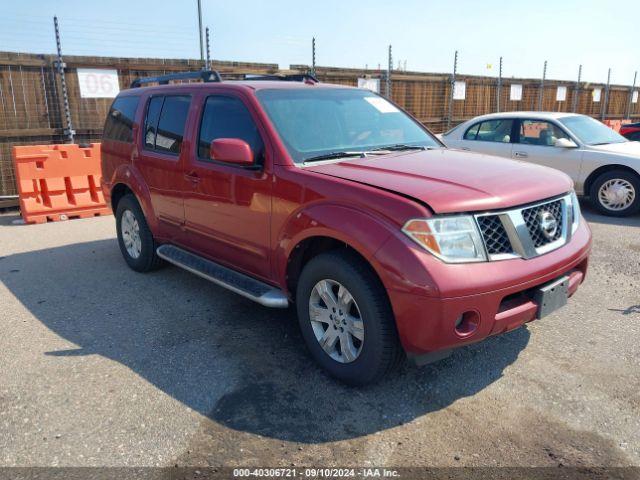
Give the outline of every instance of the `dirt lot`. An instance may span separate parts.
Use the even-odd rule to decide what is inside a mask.
[[[396,377],[366,389],[347,388],[326,377],[309,359],[291,313],[265,309],[172,266],[144,276],[126,268],[114,239],[113,217],[31,226],[12,225],[15,216],[0,216],[0,466],[171,466],[176,465],[273,466],[605,466],[640,466],[640,217],[615,221],[586,212],[596,238],[588,280],[566,308],[550,317],[513,332],[458,351],[449,359],[422,369],[406,367]]]

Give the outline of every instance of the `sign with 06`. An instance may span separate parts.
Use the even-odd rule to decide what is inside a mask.
[[[80,94],[82,98],[115,98],[120,91],[117,70],[107,69],[88,69],[78,68],[77,72],[80,90]]]

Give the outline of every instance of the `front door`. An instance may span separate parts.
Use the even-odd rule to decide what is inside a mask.
[[[557,169],[569,175],[574,181],[578,181],[582,157],[582,150],[578,148],[555,147],[557,140],[561,138],[573,141],[567,133],[559,126],[549,121],[533,119],[521,119],[518,125],[518,135],[513,147],[512,159],[525,161]]]
[[[230,265],[249,274],[266,279],[270,278],[270,230],[272,177],[270,173],[270,153],[263,140],[264,136],[257,123],[257,117],[247,103],[239,96],[216,94],[198,98],[200,116],[197,127],[198,142],[190,151],[188,161],[185,167],[185,218],[186,240],[188,247],[224,264]],[[252,149],[254,156],[254,166],[244,167],[224,163],[224,159],[210,159],[210,143],[217,138],[234,138],[246,141]]]
[[[144,121],[137,156],[134,163],[142,175],[149,190],[151,202],[159,229],[158,236],[169,239],[179,237],[184,220],[183,189],[183,167],[188,155],[187,149],[183,147],[183,139],[191,98],[187,95],[160,95],[148,97],[145,109]]]

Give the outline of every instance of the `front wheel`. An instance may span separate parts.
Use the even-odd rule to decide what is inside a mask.
[[[316,256],[304,267],[298,283],[296,299],[298,319],[304,339],[313,357],[329,374],[348,384],[359,385],[375,382],[397,366],[403,354],[399,341],[394,318],[386,292],[380,281],[369,265],[352,253],[333,251]]]
[[[597,177],[592,186],[591,191],[591,198],[592,202],[598,211],[605,215],[620,217],[632,215],[640,210],[640,177],[630,172],[622,170],[613,170],[604,173]]]

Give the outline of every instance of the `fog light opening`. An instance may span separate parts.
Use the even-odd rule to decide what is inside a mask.
[[[468,311],[459,316],[456,320],[455,325],[455,331],[457,335],[466,337],[474,333],[478,327],[480,319],[478,313],[474,311]]]

